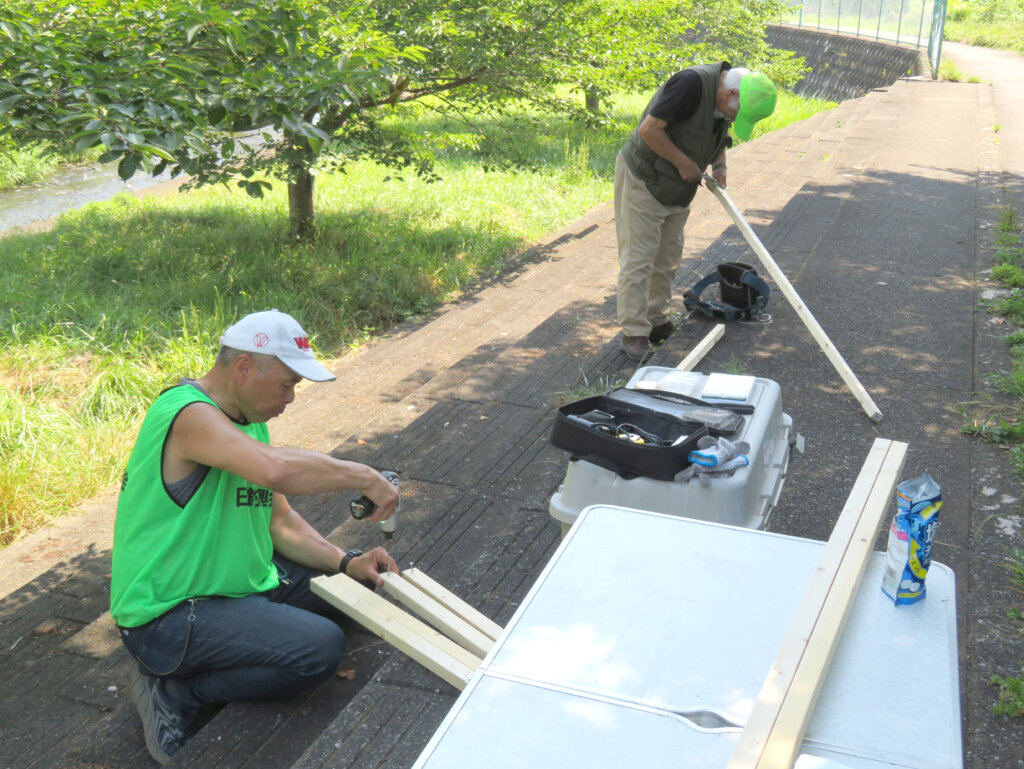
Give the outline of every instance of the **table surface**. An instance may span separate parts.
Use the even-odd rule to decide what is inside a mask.
[[[422,769],[476,765],[492,767],[538,766],[659,766],[670,756],[675,767],[724,768],[823,552],[826,543],[611,506],[593,506],[580,517],[417,762]],[[850,767],[908,766],[917,769],[958,769],[962,766],[954,578],[950,569],[933,561],[928,575],[926,600],[896,608],[880,589],[885,554],[873,553],[805,737],[803,765],[825,765],[828,758]]]

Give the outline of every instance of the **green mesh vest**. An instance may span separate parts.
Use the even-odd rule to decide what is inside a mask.
[[[273,550],[269,530],[273,492],[224,471],[212,467],[184,509],[170,498],[164,486],[161,469],[163,448],[170,429],[182,409],[193,402],[214,402],[190,385],[178,385],[163,392],[148,410],[126,468],[117,506],[112,559],[111,616],[120,627],[136,627],[146,623],[188,598],[202,596],[240,597],[275,588],[279,581],[271,559]],[[238,425],[238,429],[263,443],[270,443],[267,425],[259,424]]]
[[[728,123],[723,120],[715,127],[715,100],[724,63],[713,65],[700,65],[689,68],[700,76],[702,85],[701,101],[694,115],[686,120],[668,124],[665,130],[672,142],[704,172],[709,164],[720,155],[728,140]],[[674,166],[651,150],[635,128],[622,150],[623,158],[631,172],[642,180],[654,198],[665,206],[688,206],[700,186],[698,182],[685,182]],[[638,124],[642,122],[662,93],[663,85],[654,95],[645,109]]]

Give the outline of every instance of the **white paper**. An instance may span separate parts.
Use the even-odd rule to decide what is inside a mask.
[[[726,400],[747,401],[750,395],[754,384],[754,377],[716,373],[711,373],[705,385],[702,397]]]

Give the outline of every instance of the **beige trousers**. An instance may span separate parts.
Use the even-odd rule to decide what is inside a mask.
[[[615,171],[614,210],[619,257],[619,268],[617,292],[617,318],[625,336],[648,336],[652,328],[668,321],[668,308],[671,301],[674,277],[680,263],[684,244],[683,231],[690,212],[688,206],[666,206],[658,202],[646,188],[645,184],[630,171],[620,153],[616,160]]]

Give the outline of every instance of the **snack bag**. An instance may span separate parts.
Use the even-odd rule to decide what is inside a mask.
[[[888,560],[882,583],[882,591],[892,599],[897,606],[913,603],[925,597],[925,578],[930,565],[932,546],[938,521],[938,514],[942,504],[940,487],[929,474],[925,473],[921,477],[900,483],[897,488],[897,512],[894,516],[890,527],[887,551]]]

